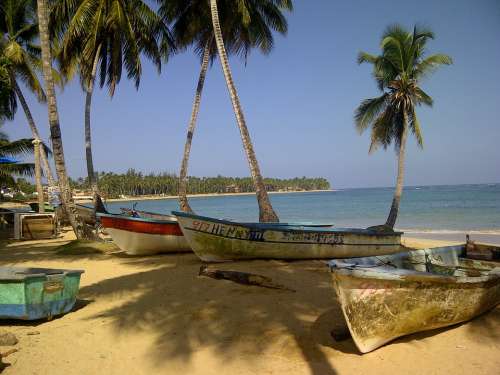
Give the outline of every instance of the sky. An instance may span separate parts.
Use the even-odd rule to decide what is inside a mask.
[[[235,56],[229,61],[263,175],[271,177],[288,178],[297,176],[326,177],[334,188],[393,186],[396,175],[396,155],[392,148],[368,154],[369,132],[359,136],[354,127],[353,112],[363,99],[379,95],[368,64],[358,65],[355,60],[359,51],[378,53],[381,34],[389,24],[399,23],[410,29],[417,23],[431,28],[437,37],[428,43],[428,53],[445,53],[453,57],[453,66],[444,66],[420,84],[434,99],[433,109],[419,108],[418,112],[424,136],[424,149],[420,150],[411,138],[407,150],[405,184],[421,185],[500,182],[500,0],[342,1],[323,0],[307,1],[294,0],[294,12],[287,14],[289,30],[285,37],[276,36],[274,49],[267,57],[254,50],[246,63]],[[125,172],[129,167],[145,172],[178,172],[199,71],[199,58],[190,50],[171,58],[159,74],[150,63],[145,62],[139,91],[123,76],[113,98],[109,97],[107,89],[97,89],[93,97],[91,117],[95,168],[100,171]],[[248,176],[248,167],[219,61],[215,61],[207,75],[196,132],[193,141],[189,174],[199,176]],[[67,167],[71,177],[85,176],[83,120],[85,97],[77,79],[57,94]],[[12,139],[31,136],[21,107],[13,120],[2,127]],[[44,140],[49,134],[46,107],[42,106],[24,89],[36,122]]]

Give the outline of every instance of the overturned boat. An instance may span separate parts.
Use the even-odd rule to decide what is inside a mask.
[[[285,223],[243,223],[217,219],[181,212],[172,212],[177,218],[189,245],[200,259],[207,262],[211,262],[260,258],[283,259],[325,259],[348,257],[358,257],[382,254],[389,254],[401,251],[401,232],[383,232],[366,229],[344,229],[321,225],[304,225]]]
[[[466,245],[453,246],[404,252],[391,255],[349,259],[332,260],[329,264],[332,271],[334,287],[350,332],[355,344],[362,353],[369,352],[399,337],[413,333],[448,326],[466,321],[500,304],[500,270],[499,263],[462,258],[466,250]]]
[[[122,250],[131,255],[150,255],[160,253],[187,252],[191,251],[184,237],[177,220],[174,216],[165,216],[161,219],[150,218],[98,213],[97,215],[102,225],[110,235],[114,243]]]

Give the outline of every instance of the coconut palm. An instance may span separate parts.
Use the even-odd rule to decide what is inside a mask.
[[[45,85],[45,90],[48,106],[48,116],[53,152],[55,167],[58,179],[58,183],[61,194],[61,202],[77,238],[88,238],[93,235],[85,228],[82,218],[78,215],[73,199],[66,168],[64,154],[56,97],[54,86],[52,63],[52,54],[50,41],[48,0],[37,0],[37,13],[38,19],[39,35],[41,46],[42,68]]]
[[[435,39],[432,31],[415,26],[413,32],[408,31],[400,25],[392,25],[386,29],[382,37],[381,46],[382,51],[381,55],[377,56],[362,52],[358,55],[358,63],[373,63],[373,73],[379,89],[383,94],[378,97],[364,100],[355,111],[355,122],[357,130],[362,133],[371,126],[371,141],[369,151],[371,153],[381,146],[385,149],[393,143],[398,157],[398,171],[395,191],[390,211],[385,226],[394,229],[398,213],[403,186],[405,152],[408,133],[411,132],[415,137],[419,147],[423,148],[423,137],[419,121],[416,112],[416,107],[421,105],[432,106],[433,100],[420,86],[421,80],[441,65],[452,65],[452,60],[449,56],[442,54],[427,55],[426,44],[429,39]]]
[[[26,116],[33,138],[40,139],[39,133],[29,107],[18,83],[19,80],[32,91],[40,102],[45,102],[45,95],[37,74],[41,70],[40,49],[35,43],[38,36],[38,27],[35,10],[31,0],[3,0],[0,6],[0,55],[9,61],[9,76],[11,83],[12,97],[16,107],[18,99]],[[45,176],[52,187],[55,183],[45,149],[41,148],[40,155]],[[53,71],[54,77],[58,78],[57,72]]]
[[[206,0],[158,0],[161,4],[159,12],[172,27],[177,47],[184,49],[190,46],[194,46],[195,50],[201,57],[201,67],[188,128],[179,177],[179,195],[180,207],[182,211],[192,212],[187,199],[187,176],[189,156],[197,119],[206,74],[209,64],[215,59],[217,52],[210,9]],[[220,10],[219,16],[223,31],[224,44],[229,54],[238,54],[246,59],[252,48],[259,48],[262,53],[266,54],[270,52],[274,44],[273,30],[285,35],[287,28],[287,23],[281,11],[292,9],[291,1],[248,1],[243,5],[231,0],[219,1]]]
[[[67,9],[73,7],[68,16],[68,20],[58,20],[67,24],[62,43],[63,49],[61,59],[64,72],[74,70],[74,64],[78,65],[82,85],[86,93],[85,102],[85,144],[88,179],[94,194],[94,207],[102,206],[98,190],[92,155],[90,116],[92,96],[96,77],[99,71],[100,84],[101,88],[106,84],[109,88],[109,93],[112,97],[121,78],[122,71],[124,66],[129,79],[133,79],[138,88],[142,71],[141,54],[152,60],[160,72],[162,55],[166,57],[171,49],[171,39],[167,28],[160,18],[143,0],[81,0],[76,2],[68,1]]]
[[[210,0],[210,5],[214,35],[217,47],[219,57],[236,118],[250,170],[255,187],[259,209],[259,222],[275,222],[279,221],[278,217],[274,211],[268,196],[251,140],[234,82],[232,76],[222,34],[221,26],[217,4],[217,0]],[[276,7],[275,3],[279,2],[284,7],[292,10],[292,5],[290,0],[276,1],[271,1],[255,0],[258,5],[256,9],[260,7]],[[238,1],[238,9],[244,20],[250,20],[252,16],[245,2]]]
[[[14,141],[10,141],[7,135],[0,131],[0,186],[14,186],[15,184],[14,176],[32,176],[34,172],[34,163],[20,163],[13,158],[23,155],[33,153],[33,145],[31,139],[22,139]]]
[[[17,106],[16,100],[12,90],[9,72],[10,65],[9,61],[5,58],[0,55],[0,126],[5,119],[12,119],[16,110]]]

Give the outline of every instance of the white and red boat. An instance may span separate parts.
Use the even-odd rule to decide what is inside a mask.
[[[133,217],[121,215],[98,213],[97,215],[100,220],[102,225],[110,235],[114,243],[122,250],[131,255],[150,255],[159,253],[190,252],[191,250],[180,228],[176,217],[172,216],[166,216],[162,219],[157,219],[142,217]]]

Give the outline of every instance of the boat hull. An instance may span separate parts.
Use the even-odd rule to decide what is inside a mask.
[[[114,243],[122,250],[131,255],[151,255],[161,253],[190,252],[191,250],[176,220],[157,220],[142,218],[131,218],[118,215],[104,215],[100,214],[101,224],[110,235]]]
[[[0,319],[9,319],[32,320],[47,318],[67,313],[73,308],[79,288],[80,278],[83,271],[77,270],[65,270],[0,267]]]
[[[489,276],[469,277],[457,277],[422,272],[385,275],[378,274],[375,268],[363,270],[364,269],[338,270],[333,272],[333,281],[335,290],[351,335],[358,349],[363,353],[369,352],[399,337],[414,333],[448,326],[467,321],[488,310],[500,303],[500,271]],[[474,266],[469,259],[462,263],[472,267],[467,272],[474,273]]]
[[[189,245],[200,259],[207,262],[217,262],[244,259],[266,258],[275,259],[328,259],[342,257],[351,257],[393,253],[401,250],[400,243],[401,233],[382,235],[360,230],[355,233],[347,231],[333,230],[326,230],[322,228],[308,228],[291,226],[248,224],[237,223],[176,212],[179,223]]]

